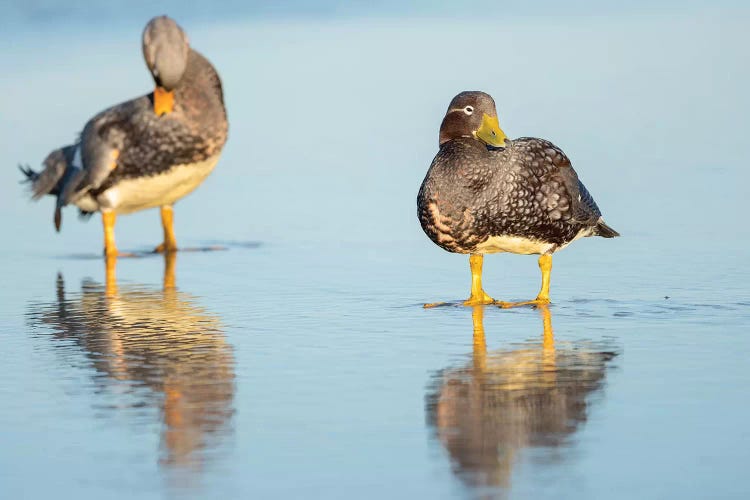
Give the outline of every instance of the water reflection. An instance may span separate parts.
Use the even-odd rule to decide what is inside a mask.
[[[109,419],[124,413],[134,417],[136,425],[152,423],[157,412],[160,419],[160,463],[163,467],[200,469],[225,435],[231,431],[234,390],[234,363],[232,349],[227,343],[218,317],[199,306],[195,297],[177,290],[175,283],[175,254],[165,256],[163,289],[134,285],[117,286],[115,260],[106,262],[106,285],[84,281],[81,292],[67,292],[62,275],[57,277],[57,298],[53,303],[31,303],[29,317],[31,325],[50,330],[58,348],[66,351],[66,355],[83,353],[95,372],[93,382],[97,398],[96,410],[104,408],[103,416]]]
[[[513,466],[524,449],[535,447],[542,448],[545,461],[564,460],[565,445],[581,424],[586,421],[590,395],[602,389],[608,362],[616,354],[590,345],[556,346],[552,328],[551,313],[548,307],[539,308],[543,324],[542,341],[531,341],[516,349],[487,352],[483,321],[484,307],[478,306],[473,309],[474,344],[472,362],[468,366],[447,369],[439,373],[427,398],[428,419],[439,440],[449,453],[455,474],[482,496],[503,496],[509,491]]]

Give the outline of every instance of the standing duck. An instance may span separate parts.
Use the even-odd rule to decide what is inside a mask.
[[[469,254],[472,279],[471,294],[463,305],[497,304],[504,307],[548,304],[552,254],[580,237],[599,236],[610,238],[620,235],[605,223],[595,201],[580,181],[567,156],[557,147],[548,141],[536,138],[507,139],[499,124],[494,100],[487,93],[472,91],[459,93],[451,102],[441,125],[439,139],[440,148],[429,169],[418,193],[418,215],[422,228],[433,242],[449,252]],[[535,300],[511,303],[496,301],[483,290],[481,280],[483,254],[509,252],[519,254],[538,254],[542,278],[541,289]]]
[[[145,28],[142,37],[143,54],[156,86],[153,93],[116,105],[94,116],[85,126],[78,142],[53,151],[44,161],[44,169],[37,173],[27,167],[21,169],[30,182],[34,200],[50,193],[57,197],[54,219],[56,230],[60,230],[62,206],[75,204],[84,216],[101,211],[104,230],[105,255],[117,256],[114,234],[116,216],[160,206],[165,241],[156,247],[155,252],[170,252],[178,249],[173,229],[173,204],[199,186],[215,167],[227,138],[228,126],[219,74],[208,60],[189,46],[188,37],[176,22],[167,16],[152,18]]]

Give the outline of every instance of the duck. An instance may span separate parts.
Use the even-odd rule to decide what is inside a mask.
[[[77,141],[52,151],[43,162],[43,169],[38,172],[27,166],[20,167],[31,188],[32,199],[37,200],[46,195],[55,196],[54,227],[59,233],[62,220],[62,208],[71,204],[77,206],[84,219],[100,211],[103,223],[105,256],[124,256],[117,251],[114,230],[117,216],[159,207],[164,237],[163,242],[155,248],[154,252],[172,252],[178,249],[173,227],[173,205],[198,187],[215,168],[227,139],[228,123],[221,80],[217,71],[208,59],[191,47],[188,36],[175,20],[167,16],[157,16],[148,22],[142,34],[142,50],[146,64],[156,86],[152,93],[112,106],[97,114],[86,123]]]
[[[552,255],[580,238],[596,236],[612,239],[620,234],[605,223],[600,210],[592,196],[581,181],[565,153],[551,142],[540,138],[526,137],[510,140],[500,127],[494,99],[489,94],[479,91],[463,91],[452,99],[440,126],[439,149],[428,170],[417,195],[417,212],[421,227],[432,242],[448,252],[468,254],[472,279],[470,296],[462,304],[466,306],[494,304],[504,308],[527,305],[536,306],[550,304],[550,278],[552,266]],[[536,299],[517,302],[497,301],[484,291],[482,284],[483,255],[502,252],[526,255],[539,255],[538,263],[542,276],[542,284]],[[431,303],[424,306],[429,307],[446,303]]]

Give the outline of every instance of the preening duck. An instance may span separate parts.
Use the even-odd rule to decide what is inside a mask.
[[[61,223],[61,209],[68,204],[76,205],[84,216],[101,211],[104,229],[105,255],[117,255],[114,234],[116,216],[160,206],[165,240],[154,251],[169,252],[177,249],[173,228],[173,204],[197,188],[215,167],[227,138],[228,126],[220,78],[212,64],[202,55],[190,47],[187,35],[174,20],[166,16],[152,18],[145,28],[142,37],[143,55],[156,86],[153,93],[116,105],[94,116],[85,126],[78,142],[53,151],[44,161],[44,169],[37,173],[27,167],[21,169],[31,183],[33,199],[38,199],[46,194],[57,196],[54,219],[55,227],[59,231]]]
[[[620,235],[605,223],[594,199],[580,181],[567,156],[551,142],[536,138],[508,139],[500,128],[494,100],[485,92],[462,92],[451,101],[440,128],[439,149],[420,188],[417,200],[419,220],[424,231],[435,244],[450,252],[469,254],[472,278],[471,295],[463,305],[497,304],[506,307],[520,305],[549,303],[549,290],[552,254],[579,238],[591,236],[614,237]],[[496,301],[483,290],[481,280],[483,254],[509,251],[518,254],[539,254],[539,264],[542,274],[541,289],[535,300],[513,303]]]

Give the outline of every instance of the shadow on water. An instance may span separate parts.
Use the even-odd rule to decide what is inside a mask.
[[[608,363],[617,353],[589,343],[562,346],[556,344],[553,335],[551,313],[548,307],[539,308],[543,324],[542,340],[525,342],[518,349],[487,351],[483,321],[484,307],[473,307],[473,353],[471,363],[462,367],[445,369],[437,374],[426,398],[428,422],[437,438],[449,453],[455,474],[481,497],[493,498],[506,496],[510,490],[513,467],[519,461],[524,450],[535,448],[544,450],[545,463],[565,460],[564,451],[572,436],[587,419],[590,396],[603,389]]]
[[[202,468],[221,441],[231,431],[234,391],[234,359],[231,346],[226,341],[219,318],[198,305],[195,297],[177,290],[175,282],[175,265],[176,255],[166,255],[162,290],[138,285],[117,286],[115,260],[106,262],[106,285],[84,281],[81,292],[68,292],[62,274],[57,277],[57,300],[47,303],[31,303],[28,316],[31,325],[51,330],[51,338],[57,348],[86,356],[86,365],[94,368],[93,384],[98,402],[95,410],[104,417],[111,418],[130,411],[136,415],[136,424],[152,423],[155,414],[159,414],[160,434],[160,465],[171,470],[188,469],[194,471]]]
[[[254,241],[224,240],[212,240],[201,246],[181,247],[179,253],[195,253],[218,252],[230,250],[231,248],[250,249],[256,249],[262,246],[262,242]],[[163,255],[156,252],[151,248],[143,248],[141,249],[125,252],[120,255],[120,258],[150,258]],[[102,254],[93,252],[91,253],[85,253],[67,254],[56,257],[62,260],[102,260]]]

